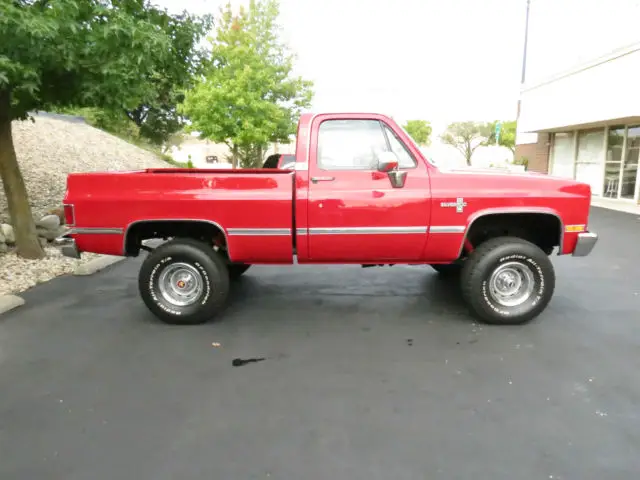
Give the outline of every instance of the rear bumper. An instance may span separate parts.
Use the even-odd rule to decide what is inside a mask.
[[[61,251],[63,256],[77,259],[81,258],[80,252],[76,244],[75,240],[66,234],[59,237],[54,240],[54,245],[61,247]]]
[[[598,238],[598,234],[591,232],[584,232],[578,234],[577,242],[572,255],[575,256],[585,256],[589,255],[597,242]]]

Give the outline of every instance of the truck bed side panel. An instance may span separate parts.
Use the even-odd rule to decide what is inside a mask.
[[[233,261],[252,263],[292,263],[292,172],[256,173],[227,173],[195,172],[182,173],[173,171],[160,173],[138,172],[74,174],[68,177],[68,192],[64,202],[74,204],[75,226],[80,231],[74,237],[80,250],[84,247],[98,253],[123,255],[125,235],[130,227],[139,221],[170,220],[197,220],[217,225],[223,230],[227,239],[230,256]]]

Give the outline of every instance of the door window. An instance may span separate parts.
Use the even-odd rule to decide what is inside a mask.
[[[399,168],[413,168],[417,165],[415,160],[401,140],[397,136],[395,132],[386,125],[384,127],[392,152],[396,155],[399,164]]]
[[[317,157],[317,166],[323,170],[376,170],[379,155],[382,152],[389,150],[381,124],[376,120],[326,120],[319,126]]]

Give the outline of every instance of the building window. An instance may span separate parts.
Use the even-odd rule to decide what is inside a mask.
[[[611,127],[608,136],[607,156],[605,165],[604,186],[603,196],[610,198],[634,199],[637,180],[639,154],[640,152],[640,125],[626,127],[622,126]]]
[[[618,195],[619,181],[624,144],[625,130],[625,126],[614,126],[609,129],[607,141],[607,150],[605,166],[603,193],[603,197],[616,198]]]
[[[592,190],[592,194],[599,196],[603,194],[603,174],[605,135],[605,129],[581,130],[578,135],[578,146],[576,162],[575,178],[577,181],[586,183],[590,185]]]
[[[640,126],[630,126],[627,133],[626,150],[622,167],[620,198],[634,199],[637,178],[640,148]]]
[[[551,174],[554,176],[569,178],[574,178],[574,132],[560,132],[554,134],[551,163]]]

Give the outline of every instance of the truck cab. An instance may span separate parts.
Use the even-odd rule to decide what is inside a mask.
[[[64,210],[72,230],[60,240],[67,255],[78,256],[84,251],[129,256],[149,251],[140,272],[140,293],[148,308],[162,320],[172,323],[200,323],[213,317],[225,302],[232,283],[254,264],[310,264],[337,263],[370,266],[403,264],[429,265],[442,275],[458,275],[464,296],[473,314],[488,322],[503,324],[523,323],[539,315],[549,302],[556,284],[550,254],[588,255],[598,238],[587,229],[591,192],[587,184],[542,175],[472,171],[442,171],[426,158],[404,130],[390,117],[375,113],[303,114],[299,120],[294,162],[284,167],[239,170],[155,169],[133,172],[71,174],[68,179]],[[155,237],[167,242],[152,250],[144,242]]]

